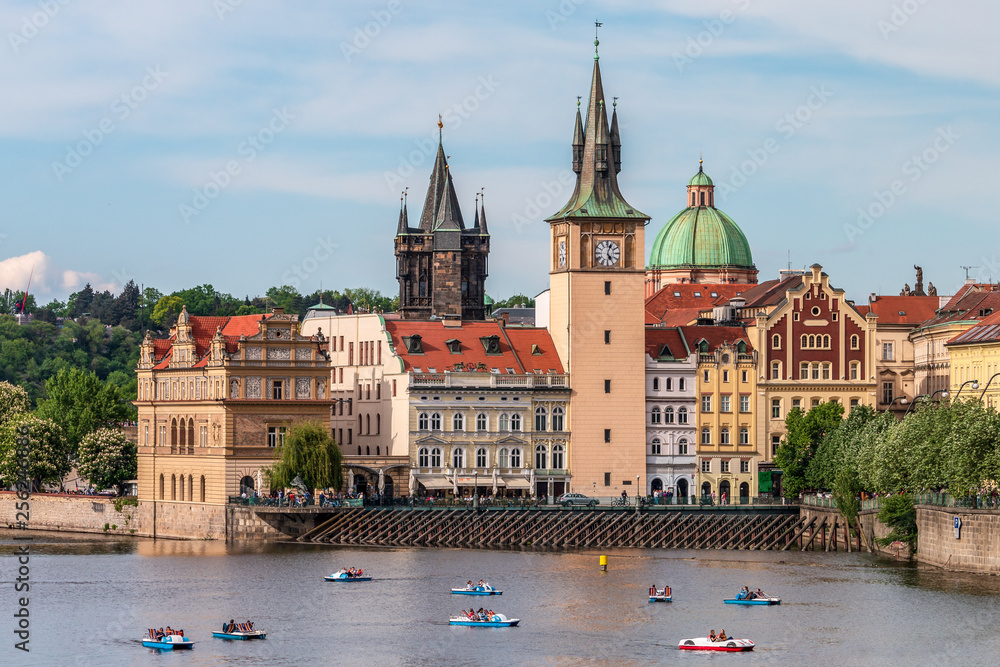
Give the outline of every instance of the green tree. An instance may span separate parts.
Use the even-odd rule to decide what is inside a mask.
[[[292,426],[283,444],[275,453],[275,465],[269,471],[269,485],[273,488],[288,488],[296,476],[300,477],[308,490],[331,488],[339,491],[342,486],[342,453],[330,433],[328,427],[319,422],[300,422]]]
[[[286,313],[294,313],[303,314],[304,303],[302,295],[292,286],[285,285],[280,287],[272,287],[267,290],[266,295],[268,304],[267,309],[268,313],[272,307],[283,307]]]
[[[115,488],[120,496],[124,493],[123,482],[135,478],[137,474],[137,446],[128,440],[120,430],[103,428],[85,436],[80,443],[77,457],[79,474],[98,490]]]
[[[890,529],[890,533],[885,537],[875,539],[880,546],[887,546],[897,541],[902,542],[910,547],[911,553],[915,553],[917,546],[917,529],[916,512],[911,495],[892,495],[884,498],[877,518]]]
[[[181,298],[174,295],[162,297],[156,304],[150,317],[153,322],[161,326],[171,326],[185,304]]]
[[[812,408],[807,414],[796,408],[790,411],[786,418],[786,436],[775,453],[774,460],[782,470],[782,484],[785,496],[791,499],[797,498],[799,494],[809,488],[806,476],[810,464],[820,444],[828,433],[838,428],[842,420],[843,405],[832,401]]]
[[[78,368],[60,371],[45,383],[47,398],[39,403],[37,413],[39,417],[50,419],[61,427],[69,452],[74,455],[83,437],[102,428],[114,428],[132,419],[132,406],[128,403],[119,385],[102,382],[94,373]]]
[[[24,413],[15,416],[0,426],[0,476],[6,485],[16,484],[21,480],[23,460],[22,452],[18,451],[17,439],[22,436],[19,431],[23,427],[27,428],[28,452],[25,469],[33,490],[39,490],[44,485],[58,485],[70,468],[68,452],[64,438],[59,426],[50,420],[43,419]]]
[[[492,311],[498,308],[511,308],[519,306],[527,308],[535,308],[535,300],[523,294],[516,294],[504,300],[495,302],[492,307]]]
[[[0,381],[0,426],[12,419],[29,411],[29,400],[27,392],[21,387],[4,381]]]

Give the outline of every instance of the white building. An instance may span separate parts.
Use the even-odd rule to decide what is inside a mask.
[[[695,453],[696,393],[697,351],[690,349],[681,329],[673,328],[650,328],[646,330],[645,372],[646,376],[646,434],[647,452],[646,463],[647,495],[659,491],[686,498],[694,495]]]

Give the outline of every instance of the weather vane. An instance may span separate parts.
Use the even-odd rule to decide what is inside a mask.
[[[601,22],[595,21],[595,38],[594,42],[595,48],[595,60],[599,60],[598,45],[599,47],[598,30],[603,24]]]

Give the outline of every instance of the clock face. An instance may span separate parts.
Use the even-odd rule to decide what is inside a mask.
[[[603,266],[612,266],[618,263],[620,256],[620,249],[616,242],[608,240],[604,240],[597,244],[595,248],[595,257],[599,264]]]
[[[566,265],[567,254],[566,247],[566,240],[560,240],[558,247],[558,260],[560,268]]]

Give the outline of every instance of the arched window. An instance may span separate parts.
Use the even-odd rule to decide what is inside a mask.
[[[187,433],[187,446],[190,453],[194,453],[190,451],[192,450],[195,444],[195,440],[194,419],[192,418],[188,420]],[[189,492],[189,499],[194,500],[190,496]]]
[[[706,201],[705,198],[705,192],[703,191],[701,192],[700,193],[700,206],[705,206]]]
[[[855,334],[851,336],[850,343],[851,349],[859,349],[859,335]]]
[[[651,442],[651,449],[650,453],[653,455],[661,455],[661,442],[658,438],[654,438]]]
[[[535,419],[535,423],[534,430],[537,432],[542,432],[547,430],[547,409],[539,405],[534,411]]]
[[[182,473],[179,478],[180,486],[179,500],[184,502],[185,498],[185,477]]]
[[[659,378],[655,377],[654,376],[652,384],[652,387],[654,391],[658,391],[659,389]]]
[[[428,430],[429,426],[429,417],[428,413],[420,413],[418,419],[418,430],[424,431]]]
[[[776,334],[772,336],[772,349],[781,349],[781,336]]]
[[[685,389],[685,379],[683,378],[679,378],[678,385],[678,390],[680,391],[684,391]],[[668,385],[667,389],[669,390],[670,389],[669,384]]]
[[[688,455],[688,442],[686,438],[681,438],[678,442],[678,455]]]
[[[453,449],[452,456],[452,467],[456,469],[460,469],[464,468],[464,450],[457,447]]]
[[[177,488],[176,481],[176,475],[172,474],[171,477],[171,500],[176,500]]]
[[[535,466],[536,470],[548,469],[548,453],[546,445],[536,445],[535,452]]]
[[[487,450],[484,448],[479,448],[476,453],[476,468],[485,468],[489,467],[488,454]]]
[[[664,423],[668,424],[672,424],[674,421],[674,411],[672,407],[668,407],[664,409],[663,415],[664,419]]]
[[[801,339],[801,347],[804,348],[808,348],[808,337],[806,334],[802,334]]]
[[[522,430],[521,415],[519,414],[513,414],[510,421],[511,425],[511,431],[515,431],[518,432]]]
[[[551,421],[552,431],[559,432],[564,431],[564,410],[560,407],[555,407],[552,411],[552,416]]]
[[[725,445],[730,445],[730,429],[727,427],[723,427],[720,432],[720,444]]]
[[[455,413],[453,416],[453,431],[465,431],[465,421],[464,414],[460,413]]]
[[[564,469],[565,465],[565,449],[563,445],[559,444],[553,446],[552,451],[551,460],[552,469]]]
[[[684,407],[680,407],[677,412],[677,418],[678,424],[688,424],[688,410]]]
[[[381,415],[377,413],[376,418],[377,425],[376,428],[376,434],[380,434],[381,430]]]
[[[505,448],[501,448],[498,454],[497,464],[499,468],[508,468],[511,466],[509,464],[510,460],[509,451]]]
[[[440,468],[442,464],[442,452],[440,448],[435,447],[431,451],[430,463],[430,467],[435,468]]]
[[[164,480],[164,476],[161,472],[159,479],[159,499],[164,501],[164,490],[165,492],[164,485],[165,487]]]
[[[709,428],[706,427],[701,430],[701,440],[702,444],[706,445],[711,444],[711,432]]]
[[[651,411],[651,418],[650,420],[652,424],[657,424],[661,423],[661,412],[659,407],[653,407]]]
[[[522,468],[521,449],[516,447],[511,449],[510,456],[510,468]]]
[[[371,433],[371,423],[370,414],[366,414],[368,415],[365,415],[366,427],[366,432],[369,436]]]
[[[171,419],[171,438],[170,443],[171,447],[176,447],[178,443],[178,432],[177,423],[176,419]]]
[[[499,417],[498,427],[500,432],[504,432],[509,431],[509,418],[506,413],[502,413]]]
[[[440,413],[433,413],[431,416],[431,431],[438,431],[442,430],[442,417]]]
[[[370,446],[365,446],[365,453],[366,455],[370,455]]]
[[[828,335],[824,335],[823,338],[823,347],[827,349],[831,348],[831,337]]]
[[[429,467],[429,450],[426,448],[420,448],[418,451],[418,467],[423,468]]]
[[[488,420],[488,416],[484,413],[478,413],[476,420],[476,431],[489,431]]]
[[[187,496],[189,501],[194,502],[194,492],[193,479],[193,475],[188,475],[188,494]]]
[[[204,474],[200,478],[200,500],[203,504],[205,502],[206,494],[206,480]]]

